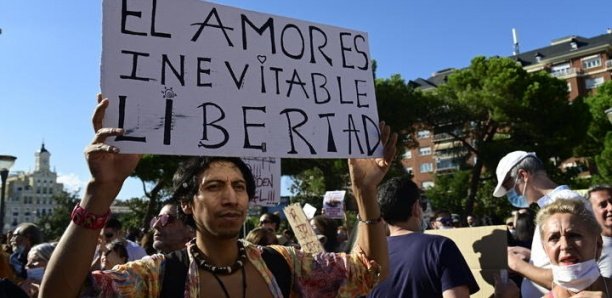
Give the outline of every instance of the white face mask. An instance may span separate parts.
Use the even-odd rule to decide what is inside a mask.
[[[567,266],[552,265],[553,281],[556,284],[571,291],[576,292],[582,291],[588,287],[600,277],[599,269],[597,263],[593,258],[587,261]]]

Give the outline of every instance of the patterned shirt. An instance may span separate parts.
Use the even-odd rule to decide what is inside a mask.
[[[378,274],[368,259],[362,254],[328,253],[308,254],[291,247],[274,245],[270,246],[283,256],[287,262],[293,275],[293,285],[290,297],[354,297],[367,294],[378,282]],[[111,270],[99,271],[92,272],[85,287],[81,293],[81,297],[160,297],[165,261],[165,256],[161,254],[156,254],[139,260],[116,266]],[[270,291],[274,297],[283,297],[282,292],[273,275],[268,269],[262,257],[262,247],[243,241],[247,257],[264,279]],[[188,249],[189,263],[184,297],[196,298],[200,296],[199,278],[198,267]]]

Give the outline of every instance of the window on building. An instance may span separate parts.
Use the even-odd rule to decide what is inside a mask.
[[[594,68],[592,67],[597,67],[601,66],[601,59],[599,55],[594,55],[592,56],[586,57],[581,59],[582,67],[585,69]]]
[[[576,50],[578,49],[578,45],[576,41],[572,41],[570,44],[571,48],[571,50]]]
[[[551,67],[551,74],[554,76],[561,76],[569,74],[570,70],[570,63],[561,63],[563,64],[558,64]]]
[[[433,187],[434,186],[434,182],[432,181],[423,181],[421,185],[423,189],[428,189]]]
[[[407,173],[413,173],[413,168],[411,167],[406,167],[405,170]]]
[[[432,133],[428,130],[419,130],[417,133],[417,137],[418,139],[429,138],[431,134]]]
[[[411,150],[407,150],[403,155],[403,159],[408,159],[412,158],[412,152]]]
[[[572,86],[570,82],[568,82],[567,85],[568,92],[571,92],[572,90]]]
[[[593,89],[598,87],[604,83],[604,78],[602,77],[599,77],[595,78],[587,78],[585,81],[585,85],[586,89]]]
[[[431,155],[431,147],[422,147],[420,148],[419,149],[419,155],[423,156],[427,155]]]
[[[433,171],[433,167],[432,163],[424,163],[420,165],[420,171],[421,173],[425,173],[432,172]]]

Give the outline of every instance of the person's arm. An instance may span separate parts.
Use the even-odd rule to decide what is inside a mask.
[[[466,298],[470,297],[470,294],[469,289],[466,285],[462,285],[460,286],[454,287],[443,291],[443,298]]]
[[[512,270],[520,274],[526,278],[532,281],[545,288],[550,290],[553,279],[552,270],[543,268],[537,267],[530,263],[525,261],[529,259],[529,255],[530,251],[528,249],[520,247],[508,247],[508,267]]]
[[[79,205],[88,212],[98,215],[102,215],[109,211],[110,205],[119,192],[124,181],[132,173],[139,161],[139,156],[118,154],[118,148],[103,143],[107,137],[122,135],[124,130],[115,128],[102,128],[102,121],[104,117],[105,110],[108,105],[108,100],[98,95],[98,104],[93,115],[93,124],[95,135],[91,145],[87,146],[85,154],[92,177],[87,186],[84,197]],[[76,297],[85,280],[90,268],[100,231],[86,228],[75,224],[71,221],[54,251],[46,269],[40,289],[40,297]]]
[[[494,274],[494,296],[492,297],[499,298],[520,298],[520,290],[516,284],[512,280],[508,279],[507,275],[503,278],[500,277],[500,274]]]
[[[355,249],[360,250],[371,260],[374,260],[380,267],[380,281],[387,276],[389,267],[388,257],[387,242],[385,238],[385,227],[382,221],[380,221],[380,211],[377,202],[377,187],[387,172],[394,157],[396,151],[397,133],[392,133],[389,126],[381,122],[380,126],[381,134],[381,143],[384,147],[383,157],[372,159],[349,159],[349,168],[351,179],[352,189],[355,196],[361,221],[358,222],[357,239]],[[369,223],[361,222],[363,221],[372,221]]]

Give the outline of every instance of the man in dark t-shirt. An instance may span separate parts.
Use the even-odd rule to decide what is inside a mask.
[[[420,199],[420,193],[415,183],[411,181],[409,177],[394,177],[379,187],[378,198],[382,218],[389,224],[390,235],[387,239],[388,244],[390,267],[390,276],[372,290],[368,297],[467,297],[480,290],[465,260],[455,243],[450,239],[442,236],[425,234],[421,233],[423,212]]]

